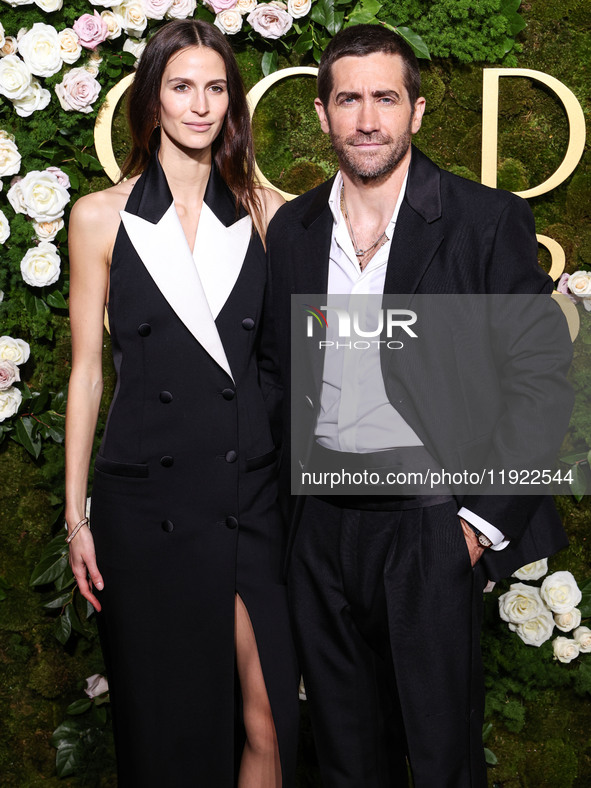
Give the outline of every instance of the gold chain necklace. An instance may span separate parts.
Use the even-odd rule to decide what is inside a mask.
[[[356,240],[353,228],[348,213],[344,193],[344,186],[341,186],[341,192],[340,207],[346,222],[354,248],[354,251],[359,263],[360,267],[362,267],[362,258],[377,247],[380,242],[384,242],[387,240],[386,235],[387,226],[374,242],[367,249],[361,249]]]

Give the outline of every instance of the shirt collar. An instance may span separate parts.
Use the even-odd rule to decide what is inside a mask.
[[[340,171],[338,171],[335,177],[329,198],[329,206],[333,216],[335,230],[344,218],[340,209],[340,197],[343,184],[343,179]],[[386,234],[389,239],[392,238],[394,229],[399,211],[405,194],[408,177],[408,171],[407,169],[392,216],[386,229]]]

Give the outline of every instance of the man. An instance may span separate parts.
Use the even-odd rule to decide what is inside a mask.
[[[481,736],[484,688],[479,648],[482,590],[488,578],[497,579],[566,545],[566,539],[550,498],[456,494],[436,495],[313,495],[296,499],[289,564],[290,598],[323,783],[334,788],[368,788],[407,785],[407,757],[416,788],[482,788],[487,782]],[[425,106],[416,58],[404,41],[381,26],[356,25],[338,33],[325,50],[319,68],[316,107],[323,132],[329,134],[340,164],[336,177],[279,209],[266,237],[271,269],[271,300],[284,382],[290,381],[290,294],[423,294],[550,293],[553,285],[538,265],[533,218],[523,199],[460,179],[442,171],[411,145],[411,137],[419,130]],[[401,457],[446,463],[451,455],[446,437],[451,407],[470,378],[496,386],[500,368],[508,366],[509,350],[499,364],[493,363],[493,354],[480,347],[469,359],[471,369],[449,374],[436,391],[420,383],[402,388],[382,350],[381,375],[356,397],[354,415],[343,404],[346,383],[342,365],[325,351],[324,364],[307,376],[294,375],[292,397],[296,467],[311,468],[317,460],[343,467],[359,458],[369,468]],[[569,400],[563,376],[570,357],[562,340],[548,364],[518,352],[510,359],[515,379],[510,388],[518,419],[536,411],[533,433],[549,423],[554,399]],[[467,443],[485,457],[500,434],[511,450],[515,428],[501,408],[484,408],[478,397],[469,398],[464,408],[471,432]],[[552,308],[543,329],[527,328],[544,345],[544,330],[563,332],[562,319]],[[564,413],[550,442],[556,444],[565,425]]]

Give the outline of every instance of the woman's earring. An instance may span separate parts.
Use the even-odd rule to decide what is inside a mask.
[[[156,117],[154,123],[154,128],[158,128],[160,126],[160,122],[158,118],[159,117]]]

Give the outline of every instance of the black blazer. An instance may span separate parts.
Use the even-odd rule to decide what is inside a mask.
[[[540,349],[538,359],[508,351],[501,361],[480,347],[466,357],[460,377],[448,374],[437,380],[437,393],[410,366],[403,375],[389,373],[391,354],[382,348],[381,366],[388,398],[445,468],[461,468],[471,461],[482,462],[493,455],[510,456],[530,444],[534,463],[543,460],[536,447],[535,435],[545,432],[544,446],[558,449],[570,417],[571,395],[565,377],[572,353],[566,323],[558,306],[549,297],[543,322],[532,318],[526,327],[527,347]],[[383,292],[397,294],[550,294],[554,286],[538,264],[534,220],[526,201],[512,194],[483,186],[443,171],[413,146],[408,182],[392,242]],[[292,407],[298,415],[298,425],[307,423],[310,427],[295,434],[295,456],[306,458],[318,412],[322,365],[317,362],[309,377],[291,380],[291,293],[326,294],[333,217],[328,204],[332,179],[280,208],[268,229],[267,244],[270,267],[270,305],[286,393],[283,413],[284,423],[288,425]],[[487,551],[483,559],[492,580],[505,576],[524,564],[551,554],[568,543],[550,497],[470,495],[458,502],[495,525],[512,540],[504,551]],[[478,385],[483,392],[502,387],[498,376],[511,365],[512,419],[505,418],[501,408],[491,408],[486,397],[478,396]],[[464,408],[467,431],[458,443],[457,426],[462,410],[451,415],[449,407]],[[289,457],[290,435],[285,430],[283,457]],[[537,398],[534,417],[529,396],[534,390]],[[289,483],[289,469],[283,468],[284,491]],[[523,424],[527,440],[515,428],[515,424]],[[500,336],[499,343],[509,344],[509,338]]]

